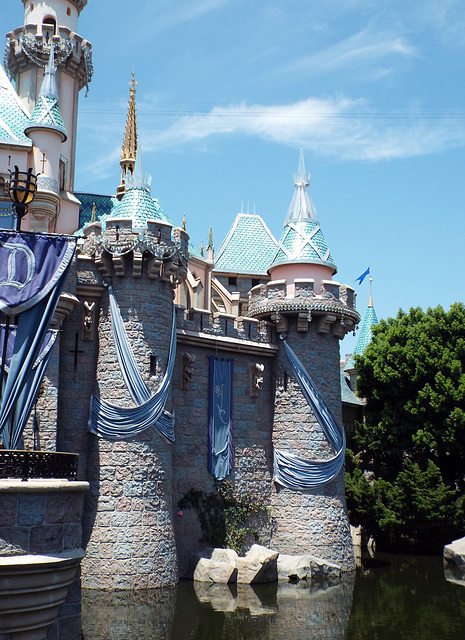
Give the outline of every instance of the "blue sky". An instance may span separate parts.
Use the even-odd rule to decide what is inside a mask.
[[[185,212],[192,241],[198,246],[212,224],[217,249],[240,207],[259,213],[278,238],[291,198],[300,145],[304,147],[307,170],[312,174],[309,191],[339,271],[335,278],[350,285],[371,263],[375,307],[379,317],[395,316],[399,307],[444,305],[463,299],[465,208],[465,115],[464,94],[465,14],[461,0],[390,1],[366,0],[184,0],[90,1],[80,17],[79,34],[92,42],[95,72],[87,99],[81,92],[76,189],[98,193],[114,193],[119,182],[119,154],[124,130],[131,73],[134,67],[138,83],[137,108],[144,169],[153,175],[152,192],[171,219],[179,225]],[[2,22],[5,31],[22,23],[23,12],[21,0],[2,0]],[[363,317],[368,301],[368,282],[357,288],[358,307]],[[340,352],[351,351],[353,339],[345,340]]]

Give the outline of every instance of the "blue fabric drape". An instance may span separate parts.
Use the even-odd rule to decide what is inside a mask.
[[[174,442],[174,417],[164,410],[169,390],[176,353],[175,312],[173,304],[171,336],[168,360],[165,374],[159,387],[152,397],[142,378],[133,354],[119,309],[111,287],[109,287],[110,308],[113,333],[116,351],[122,374],[132,398],[137,406],[129,408],[117,407],[96,396],[91,396],[91,408],[88,429],[94,434],[101,437],[114,440],[125,439],[136,435],[153,426],[157,429],[161,436],[170,442]]]
[[[215,479],[222,480],[229,474],[232,468],[232,420],[233,398],[233,360],[210,356],[210,380],[209,403],[209,432],[208,455],[208,470]]]
[[[48,357],[43,359],[39,367],[33,370],[34,364],[39,356],[64,285],[75,247],[75,239],[64,236],[30,235],[15,234],[6,237],[3,231],[0,235],[0,262],[2,263],[0,288],[2,295],[3,312],[11,314],[24,309],[18,317],[15,341],[9,364],[9,369],[2,391],[0,410],[0,432],[4,446],[10,449],[16,448],[38,392],[51,352]],[[37,274],[33,271],[36,267],[40,269]]]
[[[296,491],[303,491],[313,489],[328,483],[336,477],[340,471],[344,462],[346,441],[344,429],[339,430],[335,420],[310,376],[287,342],[283,340],[285,350],[301,389],[307,401],[331,446],[335,451],[335,456],[325,460],[308,460],[277,449],[274,450],[274,480],[283,486]]]

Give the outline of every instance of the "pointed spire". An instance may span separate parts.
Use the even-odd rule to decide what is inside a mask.
[[[202,239],[200,247],[200,254],[203,258],[204,254],[204,244]]]
[[[127,176],[126,183],[126,190],[132,188],[140,187],[146,189],[149,193],[151,189],[151,184],[152,178],[150,174],[144,174],[142,164],[142,151],[141,144],[139,143],[134,164],[134,168],[132,173]]]
[[[310,174],[306,172],[305,167],[303,148],[300,148],[298,171],[294,176],[295,191],[289,208],[286,217],[284,225],[303,220],[310,220],[318,223],[317,213],[314,206],[307,191],[310,179]]]
[[[269,269],[271,270],[282,265],[299,263],[311,265],[315,264],[327,267],[330,271],[327,277],[329,278],[337,272],[337,268],[321,229],[316,212],[307,190],[309,184],[310,176],[305,169],[303,149],[300,148],[298,171],[294,176],[295,191],[285,219],[283,232]]]
[[[354,351],[354,354],[362,355],[372,338],[372,328],[379,323],[375,309],[374,309],[372,293],[372,277],[370,272],[370,294],[368,306],[363,323]]]
[[[183,213],[182,226],[182,230],[186,231],[186,220],[185,213]]]
[[[59,99],[56,81],[56,69],[54,53],[54,46],[52,43],[50,47],[49,59],[44,71],[44,77],[38,99],[30,119],[30,123],[23,129],[27,136],[31,131],[39,129],[46,129],[60,133],[63,143],[68,136],[60,108],[59,103]]]
[[[213,243],[212,226],[210,226],[209,232],[207,249],[213,249],[214,247]]]
[[[58,100],[58,93],[56,81],[56,69],[54,57],[54,47],[55,46],[51,45],[50,50],[49,59],[44,71],[44,77],[40,93],[40,96],[55,98]]]
[[[91,217],[90,224],[95,223],[97,219],[96,214],[96,205],[94,201],[93,203]]]
[[[117,190],[117,198],[121,199],[124,193],[128,179],[134,172],[137,153],[138,142],[136,112],[136,104],[135,100],[137,83],[134,72],[132,72],[132,78],[130,82],[130,93],[125,133],[122,145],[121,159],[120,163],[121,167],[121,182]]]

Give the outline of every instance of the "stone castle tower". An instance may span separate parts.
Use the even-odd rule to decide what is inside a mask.
[[[354,308],[354,291],[332,280],[336,267],[320,226],[315,209],[308,193],[309,177],[305,170],[303,152],[301,148],[298,172],[295,176],[295,191],[285,220],[283,232],[269,270],[272,280],[265,285],[258,285],[250,291],[249,315],[262,320],[270,320],[275,324],[278,335],[287,341],[313,379],[338,424],[342,424],[340,393],[339,341],[359,317]],[[344,494],[344,475],[342,468],[330,481],[296,491],[276,484],[272,496],[273,511],[276,522],[272,545],[283,553],[310,553],[330,559],[348,569],[354,564]],[[334,454],[321,427],[307,403],[290,365],[282,340],[278,340],[279,348],[275,364],[275,401],[272,432],[273,448],[295,456],[304,464],[309,460],[329,460]]]

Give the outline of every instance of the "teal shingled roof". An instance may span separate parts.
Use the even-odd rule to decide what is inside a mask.
[[[119,201],[113,196],[101,195],[77,192],[73,195],[80,201],[82,205],[79,218],[79,229],[91,223],[93,206],[95,203],[96,217],[97,221],[110,216],[113,209]]]
[[[368,306],[367,310],[362,327],[357,342],[356,346],[354,350],[354,354],[362,355],[372,338],[372,330],[373,326],[378,324],[378,319],[374,308],[372,304]]]
[[[117,203],[111,214],[111,218],[132,218],[135,227],[145,228],[147,220],[152,219],[160,220],[172,224],[169,219],[159,205],[157,200],[152,198],[149,188],[142,186],[134,186],[132,187],[127,187],[122,200]]]
[[[250,274],[266,275],[268,267],[276,250],[277,243],[261,216],[253,214],[238,213],[227,235],[215,256],[215,271]]]
[[[86,193],[75,193],[76,198],[78,198],[82,205],[79,221],[80,229],[90,223],[92,215],[93,204],[95,203],[96,209],[96,220],[102,223],[102,229],[105,229],[105,223],[108,218],[119,217],[126,217],[131,218],[135,221],[135,226],[144,227],[147,219],[158,219],[172,224],[170,220],[163,211],[159,205],[157,200],[152,198],[148,189],[144,187],[136,187],[127,189],[121,201],[118,201],[116,197],[112,196],[90,194]]]
[[[31,142],[24,133],[24,129],[29,121],[29,115],[20,101],[15,92],[2,67],[0,65],[0,141],[24,144],[31,147]]]
[[[40,95],[33,111],[30,121],[25,127],[26,131],[29,131],[36,128],[44,128],[56,130],[63,135],[66,141],[67,133],[59,105],[58,100],[55,96],[45,95]]]
[[[332,267],[336,272],[337,268],[329,249],[318,222],[310,219],[304,219],[299,221],[289,223],[285,225],[278,247],[274,254],[270,268],[281,264],[292,262],[324,264]]]

